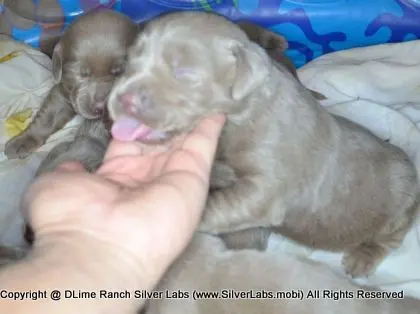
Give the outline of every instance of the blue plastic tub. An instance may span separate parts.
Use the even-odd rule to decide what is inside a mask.
[[[300,66],[321,55],[330,52],[355,47],[391,42],[398,42],[416,39],[420,39],[420,0],[225,0],[71,0],[57,0],[56,6],[49,10],[42,6],[43,0],[23,0],[33,4],[30,8],[28,5],[17,8],[9,5],[14,1],[5,0],[6,12],[2,17],[3,21],[0,25],[5,33],[9,32],[14,38],[24,41],[36,47],[42,46],[42,38],[47,38],[50,33],[56,34],[62,31],[69,22],[84,12],[100,7],[108,7],[122,12],[139,22],[144,21],[166,12],[178,10],[205,10],[219,13],[233,20],[246,20],[254,22],[285,35],[289,41],[290,49],[286,52],[294,61],[296,65]],[[8,10],[26,18],[26,24],[18,21],[11,14],[7,14]]]

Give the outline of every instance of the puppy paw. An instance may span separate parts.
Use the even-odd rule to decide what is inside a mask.
[[[387,255],[388,251],[385,247],[375,243],[363,243],[351,250],[345,253],[342,262],[345,272],[349,275],[354,278],[371,275],[375,271],[377,267]]]
[[[41,145],[40,141],[32,135],[28,134],[24,134],[15,137],[11,139],[6,143],[4,152],[8,159],[14,159],[18,158],[22,159],[25,158],[38,149]]]

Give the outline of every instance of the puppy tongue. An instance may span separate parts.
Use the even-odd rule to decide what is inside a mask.
[[[133,141],[137,139],[148,135],[152,130],[148,127],[137,120],[129,117],[122,117],[116,121],[113,125],[111,129],[111,133],[114,138],[121,141]]]

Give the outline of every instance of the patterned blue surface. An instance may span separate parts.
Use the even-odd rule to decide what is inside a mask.
[[[406,41],[420,38],[420,0],[206,0],[116,0],[112,3],[113,8],[126,14],[138,22],[144,21],[166,12],[178,10],[204,10],[213,11],[226,16],[233,20],[249,20],[283,34],[288,38],[290,47],[287,53],[294,61],[297,66],[301,66],[314,58],[329,52],[361,46],[365,46],[383,43]],[[82,5],[86,0],[60,0],[64,12],[66,24],[83,12]],[[13,36],[37,46],[41,28],[35,25],[32,29],[26,30],[13,29]],[[98,4],[109,6],[109,1],[103,0],[95,0]]]

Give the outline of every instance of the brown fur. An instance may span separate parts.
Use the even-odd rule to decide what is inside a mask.
[[[190,131],[201,117],[217,113],[227,113],[227,121],[220,140],[214,168],[228,169],[228,180],[218,180],[227,186],[213,187],[209,196],[200,227],[201,231],[216,234],[223,234],[258,228],[269,228],[314,248],[347,252],[343,261],[346,272],[356,277],[371,273],[391,249],[399,245],[413,221],[418,208],[419,188],[417,175],[413,164],[402,150],[381,140],[364,128],[343,118],[330,115],[298,80],[282,65],[272,60],[263,49],[251,42],[240,28],[222,17],[207,13],[185,12],[166,15],[149,23],[130,49],[127,70],[114,86],[109,98],[108,106],[111,118],[118,124],[122,116],[129,116],[140,121],[155,132],[165,133],[167,141],[175,134],[182,134]],[[123,99],[132,99],[123,105]]]
[[[291,59],[286,56],[284,52],[288,49],[288,42],[283,36],[279,34],[252,23],[242,21],[237,23],[237,24],[247,35],[250,40],[258,43],[261,47],[265,49],[270,57],[274,60],[281,64],[291,72],[297,80],[299,80],[295,65]],[[310,90],[314,97],[320,100],[325,100],[326,96],[316,91]]]
[[[21,134],[13,138],[6,143],[5,152],[8,158],[24,158],[44,144],[48,137],[60,129],[78,113],[88,119],[94,119],[101,116],[110,90],[115,79],[121,72],[124,67],[127,48],[132,42],[138,30],[137,26],[126,16],[111,10],[101,10],[83,15],[68,27],[59,42],[54,48],[53,59],[53,74],[57,83],[51,90],[44,102],[27,129]]]

